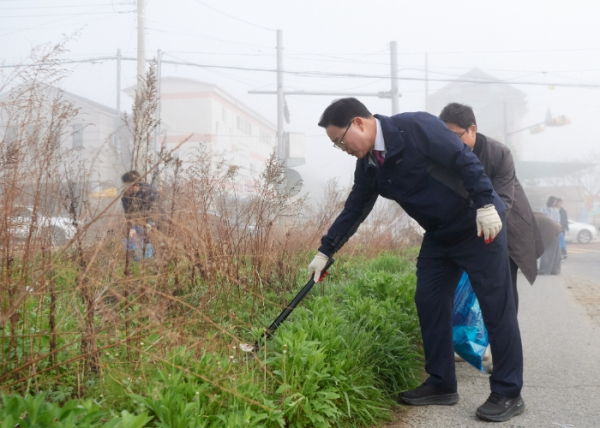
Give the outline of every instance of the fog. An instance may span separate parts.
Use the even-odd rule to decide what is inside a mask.
[[[164,60],[188,61],[207,65],[275,70],[276,66],[276,28],[283,31],[284,59],[284,88],[290,90],[379,92],[390,90],[389,41],[398,41],[400,111],[425,110],[425,54],[428,53],[429,93],[433,93],[467,71],[477,68],[513,85],[526,94],[527,111],[520,121],[524,127],[543,121],[549,108],[553,115],[567,115],[573,122],[568,126],[549,128],[539,134],[520,133],[523,160],[550,161],[580,160],[597,147],[595,126],[600,115],[600,40],[597,33],[600,1],[519,0],[491,1],[487,0],[429,1],[284,1],[148,0],[146,8],[147,26],[147,58],[153,58],[159,48],[164,54]],[[5,64],[15,64],[24,59],[34,45],[60,41],[63,34],[75,34],[67,46],[69,59],[83,59],[115,55],[118,48],[126,58],[136,56],[136,2],[115,0],[0,0],[0,56]],[[336,96],[286,96],[291,120],[285,131],[305,133],[306,165],[298,168],[310,189],[316,192],[330,177],[337,177],[343,185],[350,182],[355,161],[353,157],[334,149],[317,122],[324,109]],[[275,72],[180,66],[164,64],[161,75],[187,77],[215,84],[276,124],[276,99],[275,95],[250,95],[249,90],[276,90]],[[116,61],[106,60],[65,65],[72,72],[64,84],[64,89],[111,107],[116,105]],[[374,113],[391,114],[391,101],[374,97],[359,97]],[[123,63],[122,88],[132,85],[136,82],[135,60]],[[128,110],[132,101],[123,94],[124,109]]]

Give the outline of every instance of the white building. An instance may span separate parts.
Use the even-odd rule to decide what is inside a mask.
[[[74,109],[78,110],[78,114],[66,126],[59,130],[58,138],[63,152],[68,153],[68,158],[72,164],[83,168],[86,173],[91,192],[114,187],[117,179],[128,167],[115,148],[114,139],[116,124],[116,110],[75,94],[54,87],[41,84],[37,84],[35,91],[42,91],[47,102],[46,125],[50,126],[51,105],[53,99],[60,95],[63,102],[70,103]],[[27,136],[18,134],[27,131],[14,129],[18,126],[25,128],[34,128],[33,124],[24,123],[22,118],[15,121],[14,113],[10,113],[11,95],[11,90],[0,95],[0,128],[4,144],[9,146],[14,139],[19,138],[23,140]],[[128,141],[127,130],[124,126],[120,131],[120,136],[123,141]],[[12,91],[19,91],[18,87]]]
[[[172,153],[181,160],[184,168],[194,161],[194,154],[200,146],[207,146],[213,155],[224,158],[229,165],[239,166],[238,192],[251,192],[255,182],[259,177],[276,146],[276,126],[244,104],[215,85],[187,78],[166,77],[161,79],[160,92],[161,141],[166,140],[167,150],[176,150]],[[134,93],[135,86],[124,89],[131,97]]]

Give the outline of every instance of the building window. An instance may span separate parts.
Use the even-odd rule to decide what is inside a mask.
[[[252,133],[252,128],[251,123],[247,120],[239,116],[236,116],[236,125],[237,129],[249,135],[253,134]]]
[[[271,142],[271,135],[267,132],[261,129],[259,135],[259,141],[263,143],[267,143],[267,144]]]
[[[83,148],[83,124],[78,123],[80,124],[73,124],[73,148],[75,149],[79,149]]]

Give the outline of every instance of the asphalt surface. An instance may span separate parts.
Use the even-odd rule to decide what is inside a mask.
[[[590,244],[567,244],[569,255],[562,265],[562,273],[558,276],[540,276],[531,287],[520,274],[518,279],[520,299],[519,318],[524,350],[524,387],[521,393],[526,405],[526,412],[505,423],[487,423],[478,419],[475,415],[476,408],[484,402],[489,394],[488,376],[465,363],[457,363],[458,389],[461,398],[457,405],[450,407],[441,406],[407,407],[399,411],[397,421],[388,425],[397,428],[404,427],[481,427],[487,425],[498,427],[539,427],[600,428],[600,243],[594,242]]]

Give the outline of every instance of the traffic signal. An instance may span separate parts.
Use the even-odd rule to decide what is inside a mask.
[[[545,124],[548,126],[563,126],[571,123],[571,122],[570,118],[569,118],[564,115],[560,116],[558,116],[553,118],[548,122]]]
[[[529,132],[532,134],[535,134],[543,132],[545,129],[544,125],[543,124],[539,124],[535,126],[529,128]]]

